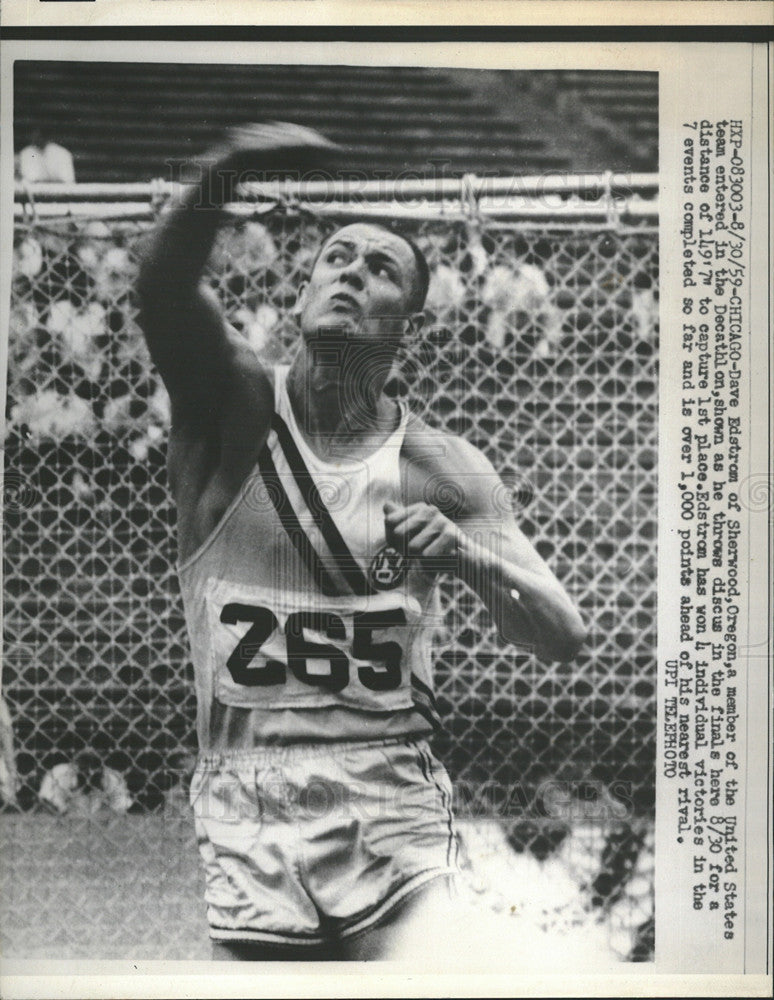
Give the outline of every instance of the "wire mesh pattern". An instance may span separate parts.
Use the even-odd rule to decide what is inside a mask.
[[[511,850],[542,861],[575,843],[576,880],[588,913],[616,918],[625,931],[615,949],[625,958],[647,958],[652,937],[652,815],[654,794],[657,379],[657,236],[654,228],[552,223],[538,227],[472,217],[400,224],[426,252],[432,275],[425,326],[405,349],[391,389],[428,422],[463,436],[483,450],[504,478],[503,500],[580,607],[591,632],[588,642],[573,664],[546,664],[499,641],[479,601],[456,580],[441,582],[446,626],[437,640],[436,690],[445,725],[436,747],[455,780],[458,812],[465,817],[497,817]],[[132,290],[138,252],[150,224],[94,219],[19,222],[14,249],[4,484],[5,596],[3,690],[13,718],[22,810],[34,809],[42,774],[87,747],[124,775],[141,810],[163,812],[195,749],[193,680],[175,570],[174,514],[164,480],[168,403],[137,326]],[[287,360],[297,337],[290,308],[334,217],[278,210],[226,225],[210,259],[208,278],[231,321],[268,365]]]

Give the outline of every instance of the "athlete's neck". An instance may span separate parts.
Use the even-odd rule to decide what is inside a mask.
[[[396,428],[396,404],[382,393],[391,371],[391,358],[385,355],[384,345],[333,343],[328,347],[319,343],[303,344],[291,364],[287,378],[288,396],[299,428],[318,452],[353,451],[360,445],[371,450],[380,437],[385,437]]]

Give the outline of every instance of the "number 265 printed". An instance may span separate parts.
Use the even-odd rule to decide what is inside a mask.
[[[225,662],[235,684],[251,687],[286,684],[288,668],[300,682],[335,692],[341,691],[349,684],[351,663],[348,653],[347,629],[341,617],[330,611],[297,611],[288,615],[282,628],[274,612],[270,608],[238,603],[228,603],[222,609],[219,620],[226,625],[249,624],[248,628]],[[396,641],[373,642],[373,630],[406,626],[405,612],[401,608],[377,611],[355,612],[352,616],[352,632],[351,653],[354,660],[369,662],[357,666],[357,677],[362,685],[371,691],[389,691],[397,689],[401,683],[402,646]],[[261,649],[278,631],[284,634],[286,654],[284,659],[270,658]],[[310,670],[309,660],[329,662],[329,672],[322,673]],[[307,630],[324,636],[331,642],[313,641],[307,638]],[[264,662],[259,665],[254,663],[259,654]]]

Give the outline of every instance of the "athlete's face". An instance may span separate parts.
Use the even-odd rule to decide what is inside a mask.
[[[368,224],[353,224],[338,231],[326,241],[313,269],[309,282],[299,297],[298,310],[302,332],[306,336],[330,331],[342,333],[349,338],[376,340],[398,340],[407,328],[410,303],[416,276],[416,266],[412,249],[401,237]]]

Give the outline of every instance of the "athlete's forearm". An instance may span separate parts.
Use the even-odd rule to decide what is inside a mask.
[[[234,176],[226,158],[203,170],[200,181],[186,190],[178,204],[162,219],[143,257],[138,278],[139,319],[151,356],[163,379],[179,421],[183,407],[189,415],[211,409],[214,397],[221,391],[227,369],[227,332],[220,305],[204,287],[201,277],[223,217],[223,204],[229,193],[227,180]]]
[[[479,596],[489,611],[501,635],[506,641],[531,647],[544,659],[566,661],[575,656],[586,637],[586,630],[579,614],[564,590],[555,578],[523,568],[476,542],[465,532],[461,530],[457,547],[457,573]]]
[[[201,178],[185,189],[178,203],[161,221],[142,260],[138,281],[138,291],[146,308],[170,300],[168,296],[196,290],[220,226],[224,218],[223,206],[232,196],[237,174],[230,156],[224,156],[217,161],[201,165]]]

